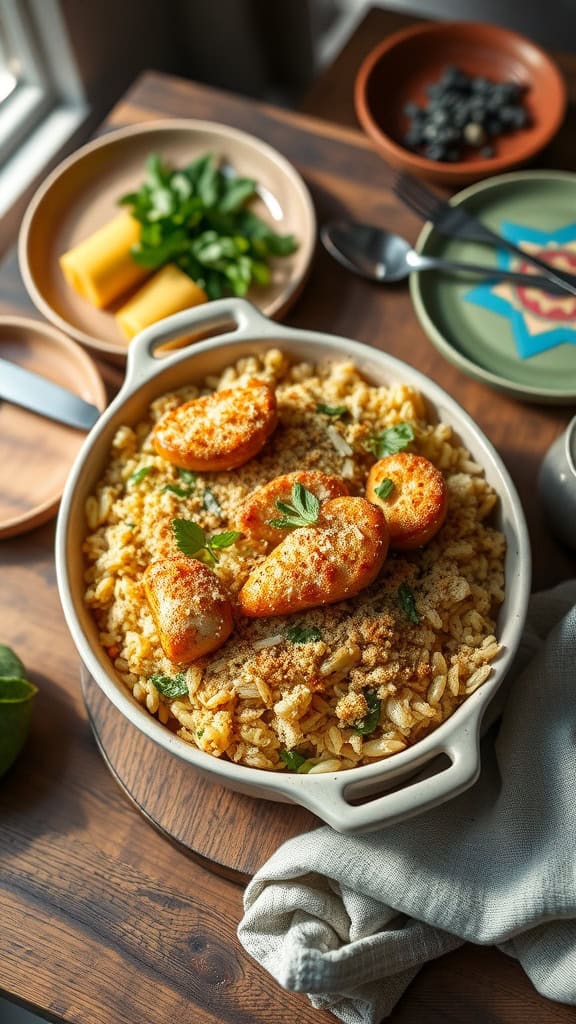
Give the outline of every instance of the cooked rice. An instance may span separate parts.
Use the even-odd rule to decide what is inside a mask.
[[[341,770],[387,758],[416,742],[447,719],[461,702],[487,680],[499,648],[495,635],[495,615],[504,595],[505,537],[489,523],[498,497],[478,466],[447,424],[430,422],[422,396],[410,386],[377,387],[367,383],[349,361],[314,367],[304,362],[293,366],[281,352],[272,349],[261,358],[245,358],[203,388],[189,386],[153,401],[146,421],[117,430],[105,473],[86,505],[86,602],[93,612],[116,674],[143,706],[187,742],[212,755],[262,769],[287,770],[281,752],[296,749],[312,772]],[[416,437],[409,449],[429,458],[446,476],[449,515],[438,534],[422,550],[389,556],[376,582],[353,599],[289,616],[255,619],[237,617],[234,632],[223,647],[186,669],[187,695],[173,699],[161,695],[150,678],[155,674],[174,676],[179,671],[163,653],[142,587],[142,574],[150,561],[178,554],[171,526],[174,517],[192,518],[209,532],[231,529],[238,504],[258,486],[283,473],[310,468],[346,477],[352,494],[362,494],[373,458],[364,446],[369,435],[408,420]],[[176,468],[154,453],[150,438],[152,426],[166,411],[211,389],[239,385],[255,375],[276,385],[280,424],[260,455],[235,471],[200,474],[189,496],[181,497],[166,486],[184,486]],[[251,570],[267,553],[263,544],[244,538],[222,552],[215,570],[233,597]],[[414,594],[419,624],[411,622],[397,600],[400,584],[408,584]],[[356,728],[377,696],[380,703],[379,723],[369,735],[361,735]],[[318,628],[322,639],[292,643],[286,632],[293,625]],[[316,411],[317,404],[346,406],[349,416],[335,421]],[[206,488],[217,501],[203,501]]]

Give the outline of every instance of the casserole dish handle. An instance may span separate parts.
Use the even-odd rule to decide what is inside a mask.
[[[162,368],[178,363],[190,357],[190,350],[198,341],[198,335],[209,338],[213,330],[220,346],[228,341],[239,340],[243,337],[252,338],[256,335],[273,341],[293,332],[266,317],[247,300],[230,297],[212,301],[203,305],[184,310],[151,325],[134,338],[128,350],[126,374],[122,392],[129,391],[142,384]],[[159,347],[178,340],[183,338],[183,343],[159,357],[154,354]],[[197,336],[186,339],[191,333]]]
[[[444,769],[406,784],[399,783],[398,788],[372,798],[368,796],[362,804],[351,794],[348,798],[346,790],[354,791],[354,783],[349,772],[315,777],[319,785],[303,786],[291,796],[325,821],[338,832],[345,834],[357,834],[391,826],[412,816],[419,815],[456,796],[474,784],[480,773],[480,754],[478,728],[455,732],[440,749],[436,748],[427,760],[431,761],[441,753],[447,755],[451,763]]]

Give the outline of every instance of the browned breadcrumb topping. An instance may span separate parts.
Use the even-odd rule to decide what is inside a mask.
[[[98,623],[101,643],[109,651],[116,674],[142,704],[185,741],[214,756],[269,770],[287,770],[282,751],[298,751],[313,773],[351,768],[393,755],[439,726],[491,673],[491,662],[498,654],[495,616],[504,595],[505,537],[489,521],[498,498],[478,465],[446,424],[436,422],[418,391],[400,383],[387,387],[371,385],[349,362],[292,365],[280,351],[270,350],[261,357],[249,357],[199,386],[186,386],[151,403],[149,419],[117,430],[104,475],[85,505],[88,531],[84,545],[86,600]],[[408,450],[427,458],[443,473],[448,493],[448,514],[439,532],[423,549],[389,555],[375,583],[352,598],[290,615],[251,619],[235,614],[234,630],[224,646],[192,663],[186,672],[187,694],[175,699],[163,696],[151,680],[155,674],[174,676],[177,669],[164,655],[143,589],[142,576],[150,561],[178,555],[171,523],[177,517],[193,519],[209,534],[234,528],[240,506],[256,488],[287,472],[315,470],[344,479],[351,495],[363,496],[368,473],[376,458],[364,447],[370,436],[393,424],[410,422],[416,435]],[[156,452],[150,437],[155,424],[167,411],[211,391],[246,385],[254,377],[275,387],[279,425],[258,455],[235,470],[198,473],[193,483]],[[234,599],[248,576],[270,550],[268,542],[245,537],[222,552],[215,570],[225,591]],[[369,711],[368,693],[379,701],[379,718],[371,734],[361,734],[355,726]],[[334,422],[317,410],[319,404],[345,406],[348,413]],[[399,597],[402,586],[412,595],[417,622]],[[138,483],[134,476],[143,467],[151,468]]]

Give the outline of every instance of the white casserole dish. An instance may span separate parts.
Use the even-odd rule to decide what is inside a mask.
[[[516,651],[524,623],[531,582],[531,557],[526,523],[519,498],[501,458],[469,416],[442,389],[412,367],[380,351],[345,338],[286,327],[267,319],[245,300],[225,299],[169,317],[144,331],[129,347],[125,382],[122,389],[85,441],[69,476],[60,507],[56,539],[57,580],[66,621],[86,671],[123,715],[149,738],[214,781],[249,796],[301,804],[341,833],[360,833],[390,825],[450,799],[474,784],[480,770],[479,738],[484,712],[500,687]],[[277,346],[294,358],[318,362],[349,357],[369,380],[383,384],[402,382],[415,386],[425,396],[431,415],[452,425],[499,495],[497,525],[507,535],[506,596],[498,617],[498,638],[503,650],[493,663],[493,676],[461,705],[447,721],[415,745],[380,762],[332,774],[275,773],[236,764],[201,752],[176,736],[145,710],[112,672],[108,656],[99,644],[96,625],[83,600],[84,587],[81,548],[86,529],[83,505],[103,471],[114,433],[121,424],[138,422],[153,399],[170,390],[217,373],[241,357]],[[153,355],[161,345],[196,333],[218,336]],[[426,766],[426,777],[413,777]]]

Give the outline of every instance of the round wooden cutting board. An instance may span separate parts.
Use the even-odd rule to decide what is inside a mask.
[[[81,674],[82,691],[91,726],[104,760],[121,787],[137,808],[157,830],[206,867],[239,883],[246,883],[284,841],[322,824],[314,815],[295,805],[251,798],[228,790],[197,775],[191,766],[178,760],[142,734],[114,707],[83,668]]]

